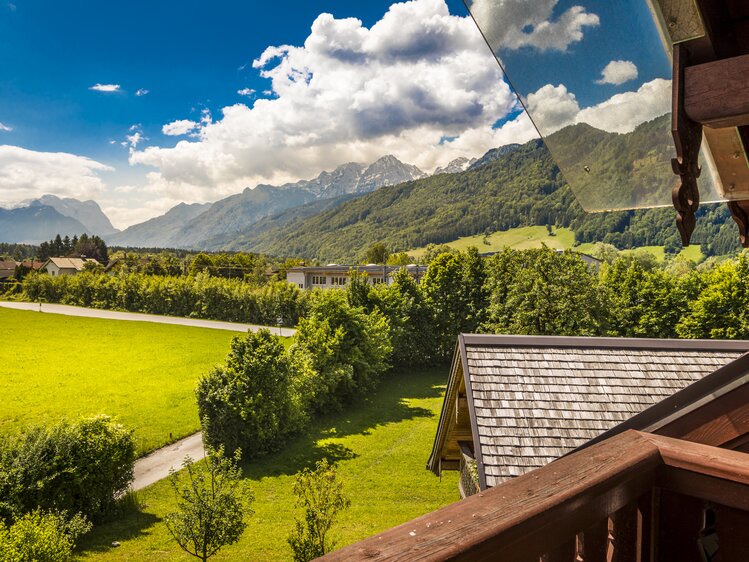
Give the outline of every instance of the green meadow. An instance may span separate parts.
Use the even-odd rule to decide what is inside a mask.
[[[65,416],[71,417],[108,414],[135,431],[137,451],[142,454],[197,431],[199,423],[193,390],[199,376],[224,360],[234,333],[229,331],[140,322],[86,318],[0,308],[2,362],[0,368],[0,433],[14,432],[31,423],[54,422]]]
[[[349,544],[458,500],[457,473],[448,471],[440,479],[425,469],[435,435],[447,374],[447,368],[391,374],[369,398],[350,404],[345,411],[325,417],[310,425],[308,432],[287,444],[282,451],[246,464],[244,469],[255,497],[254,513],[240,542],[224,548],[214,559],[218,561],[241,560],[270,561],[291,559],[291,550],[285,542],[294,520],[293,474],[324,457],[337,464],[338,473],[351,500],[351,507],[343,512],[333,534],[339,546]],[[136,494],[143,507],[141,511],[124,515],[116,521],[96,527],[81,543],[81,557],[86,560],[129,561],[191,560],[189,556],[181,552],[163,524],[163,516],[174,508],[174,497],[168,481],[162,481]],[[121,546],[111,547],[113,541],[119,542]]]
[[[570,249],[583,253],[591,253],[596,245],[592,243],[586,243],[575,246],[574,232],[570,229],[553,227],[551,236],[545,226],[526,226],[492,233],[486,236],[480,235],[459,238],[444,244],[457,250],[464,251],[473,246],[477,248],[480,253],[497,252],[508,247],[517,250],[540,248],[543,244],[550,248],[563,250]],[[681,250],[679,255],[683,258],[696,262],[702,261],[704,258],[699,245],[692,245]],[[649,252],[661,262],[665,260],[664,246],[645,246],[634,250],[622,250],[623,254],[641,250]],[[406,252],[417,259],[425,253],[427,247],[423,247]]]

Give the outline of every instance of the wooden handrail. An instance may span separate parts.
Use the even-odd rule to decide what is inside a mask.
[[[448,560],[501,560],[505,562],[537,560],[557,547],[569,545],[582,530],[599,527],[625,509],[632,509],[658,485],[679,493],[712,495],[726,505],[749,509],[749,456],[736,452],[630,430],[491,489],[329,554],[323,560],[375,560],[441,561]]]

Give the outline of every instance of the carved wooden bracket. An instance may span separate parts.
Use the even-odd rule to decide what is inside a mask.
[[[677,157],[671,160],[674,173],[680,176],[680,183],[674,187],[672,194],[673,204],[677,212],[676,223],[681,236],[683,246],[688,246],[696,224],[695,214],[699,206],[699,192],[697,184],[697,179],[701,172],[698,161],[700,147],[702,140],[702,125],[691,120],[687,115],[685,109],[685,83],[684,76],[688,57],[688,53],[683,43],[674,45],[673,54],[672,121],[672,135],[674,139]]]
[[[731,213],[733,219],[736,223],[738,225],[740,242],[743,247],[748,248],[749,246],[749,201],[728,201],[727,206]]]

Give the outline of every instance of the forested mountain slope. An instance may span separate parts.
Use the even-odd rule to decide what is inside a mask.
[[[275,226],[270,222],[266,228],[246,232],[230,246],[235,250],[256,251],[285,256],[315,257],[325,261],[342,262],[360,257],[366,248],[374,242],[385,242],[393,252],[454,240],[459,237],[523,226],[553,224],[573,229],[578,242],[604,241],[623,248],[647,245],[677,245],[678,238],[674,223],[674,211],[668,208],[591,214],[584,212],[560,174],[541,140],[533,140],[502,155],[480,168],[454,174],[443,174],[384,188],[311,217],[299,216]],[[706,205],[700,211],[693,243],[702,243],[705,253],[722,253],[737,248],[735,229],[724,206]],[[636,139],[630,139],[629,145],[636,144]]]

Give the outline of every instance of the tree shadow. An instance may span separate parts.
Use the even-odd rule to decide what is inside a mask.
[[[256,480],[266,477],[295,474],[306,468],[313,468],[316,462],[325,458],[332,464],[358,457],[350,447],[332,440],[354,435],[370,435],[377,427],[418,418],[437,418],[431,409],[409,404],[411,400],[438,398],[444,393],[447,376],[447,369],[421,369],[408,371],[396,371],[386,375],[376,390],[351,402],[341,411],[319,416],[310,422],[304,434],[291,438],[279,452],[243,462],[244,475]]]
[[[148,529],[161,522],[162,518],[152,513],[145,512],[137,502],[137,496],[127,495],[122,501],[122,508],[114,515],[110,516],[104,521],[98,523],[91,532],[80,538],[76,551],[91,553],[105,553],[118,547],[112,543],[126,541],[148,535]]]

